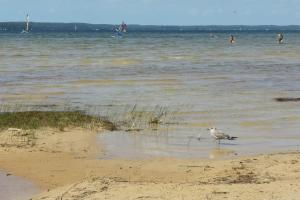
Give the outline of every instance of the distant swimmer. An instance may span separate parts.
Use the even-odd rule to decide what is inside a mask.
[[[216,35],[212,33],[209,34],[210,38],[217,38],[217,35]]]
[[[278,36],[278,42],[279,44],[283,44],[283,41],[284,37],[282,33],[279,33]]]
[[[232,44],[236,43],[235,42],[235,37],[232,35],[230,35],[229,42]]]

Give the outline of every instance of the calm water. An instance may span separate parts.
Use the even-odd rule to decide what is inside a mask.
[[[121,116],[120,112],[129,106],[138,105],[139,109],[150,110],[157,106],[167,107],[173,115],[169,125],[158,131],[143,131],[139,134],[114,133],[98,136],[107,147],[107,157],[137,157],[147,155],[206,157],[216,150],[216,145],[208,137],[205,128],[214,126],[239,137],[240,140],[220,147],[241,154],[247,154],[281,150],[295,150],[300,142],[300,103],[280,103],[273,101],[274,97],[300,97],[300,33],[285,33],[285,45],[277,45],[275,33],[241,33],[235,34],[237,42],[234,46],[228,44],[228,34],[217,33],[215,38],[210,38],[208,33],[191,34],[175,33],[162,34],[154,33],[130,33],[121,39],[111,38],[111,34],[76,34],[31,34],[27,35],[13,34],[0,34],[0,104],[65,105],[79,108],[102,115]],[[199,142],[195,137],[200,134],[204,139]]]
[[[0,199],[7,200],[24,200],[29,199],[40,191],[38,189],[35,185],[18,177],[13,176],[11,175],[7,176],[7,173],[0,171]]]

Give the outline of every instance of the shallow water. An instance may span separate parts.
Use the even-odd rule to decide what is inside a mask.
[[[130,133],[119,132],[100,134],[97,139],[106,147],[106,151],[104,155],[99,156],[99,158],[104,159],[120,158],[129,159],[138,159],[158,157],[198,158],[221,159],[226,158],[230,158],[238,156],[242,156],[257,155],[263,153],[269,153],[289,151],[300,151],[300,136],[291,138],[284,138],[275,137],[271,138],[265,137],[240,138],[235,141],[223,141],[219,144],[207,135],[202,134],[199,140],[198,136],[190,135],[183,135],[182,133],[174,131],[169,133],[152,133],[142,134],[138,133],[134,134]]]
[[[18,177],[13,176],[11,175],[7,176],[7,173],[0,171],[0,199],[3,200],[23,200],[30,199],[31,197],[39,192],[36,186],[33,184]]]
[[[19,35],[20,34],[0,34],[0,103],[6,104],[53,105],[68,106],[85,110],[93,114],[106,115],[114,119],[124,115],[126,108],[138,105],[140,110],[151,110],[157,105],[167,107],[171,112],[172,118],[168,126],[168,131],[161,130],[157,137],[159,141],[156,145],[162,150],[151,153],[153,140],[142,137],[138,143],[142,144],[136,149],[131,145],[134,135],[122,135],[128,149],[144,150],[151,154],[180,156],[193,154],[202,155],[199,151],[205,151],[204,156],[216,148],[214,142],[204,142],[192,141],[192,148],[185,148],[186,141],[191,137],[196,137],[199,133],[206,134],[205,127],[217,127],[240,138],[235,146],[228,148],[240,154],[254,151],[260,153],[279,149],[283,146],[292,149],[299,144],[300,116],[299,102],[280,103],[272,100],[277,97],[300,97],[300,33],[285,33],[285,45],[277,45],[275,33],[235,33],[237,41],[236,45],[228,45],[228,33],[217,33],[215,38],[211,38],[205,33],[129,33],[122,39],[111,38],[110,34],[96,34],[92,33],[64,34],[60,33]],[[109,150],[112,144],[121,151],[110,150],[112,155],[122,154],[123,149],[119,148],[117,136],[113,135],[103,139]],[[147,131],[143,131],[142,135],[148,135]],[[177,152],[176,147],[185,153]],[[193,147],[201,149],[194,152]],[[164,142],[166,136],[170,142]]]

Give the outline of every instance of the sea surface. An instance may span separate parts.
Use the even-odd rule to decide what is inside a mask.
[[[0,102],[2,111],[29,106],[33,109],[54,109],[63,108],[84,110],[92,114],[107,116],[111,119],[120,122],[127,120],[127,125],[121,131],[99,135],[99,139],[107,149],[105,158],[123,157],[128,158],[136,158],[153,156],[196,157],[207,157],[214,158],[220,155],[246,155],[289,150],[298,150],[300,143],[300,102],[275,102],[274,97],[300,97],[300,33],[294,32],[284,33],[285,40],[283,45],[277,44],[276,33],[270,32],[204,33],[128,33],[121,38],[113,38],[111,33],[60,33],[0,34]],[[206,128],[215,127],[240,138],[230,143],[225,141],[218,145],[209,137]],[[164,114],[154,128],[148,123],[149,117],[146,113]],[[231,33],[236,36],[236,42],[233,46],[227,41]],[[133,118],[130,114],[135,113]],[[137,117],[137,113],[142,113]]]

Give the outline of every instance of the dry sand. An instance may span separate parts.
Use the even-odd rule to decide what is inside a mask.
[[[233,160],[214,160],[159,158],[143,160],[100,160],[96,158],[103,150],[99,148],[102,144],[97,144],[94,131],[79,129],[70,129],[63,132],[51,129],[37,130],[37,138],[34,143],[30,143],[23,138],[13,137],[6,131],[0,132],[0,169],[7,171],[17,176],[23,177],[36,183],[44,192],[32,199],[37,200],[42,200],[113,199],[119,200],[138,199],[176,199],[180,200],[187,199],[203,200],[218,199],[237,199],[241,200],[252,199],[271,199],[298,200],[300,196],[300,152],[294,152],[238,158]]]

